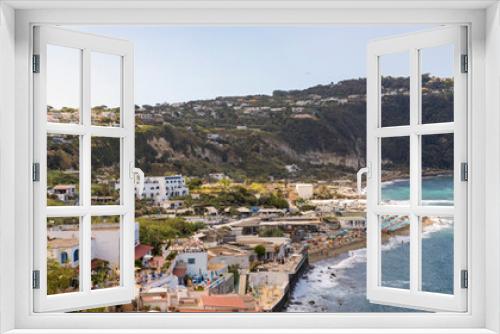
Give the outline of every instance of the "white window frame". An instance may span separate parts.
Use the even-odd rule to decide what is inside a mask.
[[[0,95],[1,119],[0,148],[4,149],[0,154],[0,184],[12,185],[11,189],[0,188],[0,213],[2,220],[0,228],[0,258],[5,271],[0,278],[0,330],[4,332],[15,329],[15,333],[35,333],[58,328],[61,333],[82,333],[101,328],[116,328],[127,329],[131,332],[147,332],[146,327],[181,332],[244,332],[261,332],[264,328],[267,332],[308,333],[344,332],[381,333],[431,333],[498,333],[500,328],[499,302],[500,252],[500,230],[497,223],[500,212],[498,189],[500,185],[499,168],[500,137],[498,130],[500,119],[496,112],[500,106],[500,88],[498,59],[500,55],[500,40],[498,9],[495,1],[397,1],[361,1],[357,2],[335,1],[270,1],[235,1],[231,4],[220,1],[190,2],[127,1],[119,2],[103,0],[99,2],[76,1],[65,4],[65,10],[58,1],[22,1],[10,0],[0,4],[0,40],[6,47],[0,49],[0,68],[6,75],[1,77]],[[471,270],[467,313],[409,314],[198,314],[34,314],[32,306],[31,273],[32,264],[29,249],[32,244],[31,236],[32,208],[26,203],[32,192],[31,173],[32,140],[30,54],[32,24],[171,24],[266,25],[355,24],[364,24],[421,23],[468,24],[471,29],[470,40],[471,68],[468,129],[471,136],[469,143],[470,160],[469,219],[473,223],[468,234],[469,254]],[[15,139],[15,148],[5,141]],[[111,330],[99,330],[110,334]],[[16,190],[13,197],[10,189]]]
[[[467,73],[463,73],[462,66],[462,55],[467,55],[467,28],[463,26],[445,26],[424,31],[379,39],[369,42],[367,56],[367,158],[368,171],[367,208],[368,231],[367,244],[367,297],[371,302],[434,311],[446,310],[460,312],[467,310],[467,290],[461,286],[461,270],[467,270],[467,182],[461,179],[461,163],[467,163]],[[451,44],[453,50],[454,108],[454,118],[452,122],[422,124],[421,119],[421,50]],[[423,216],[453,217],[453,262],[453,294],[444,294],[422,291],[422,252],[421,220]],[[454,139],[453,183],[454,197],[453,206],[439,206],[421,205],[422,151],[422,135],[452,134]],[[409,271],[410,289],[401,289],[381,286],[382,262],[380,218],[384,215],[396,215],[407,216],[410,222]],[[409,124],[397,126],[382,126],[381,78],[380,60],[384,55],[403,53],[408,56],[409,72]],[[394,205],[381,202],[382,138],[403,138],[409,138],[409,204]]]
[[[33,39],[34,51],[39,57],[39,73],[33,74],[34,112],[33,117],[34,131],[33,158],[39,167],[39,181],[33,183],[34,207],[33,241],[34,249],[33,260],[34,270],[38,270],[39,288],[34,290],[34,312],[63,311],[70,311],[103,306],[129,303],[135,296],[134,262],[133,261],[135,204],[134,199],[134,145],[135,128],[133,94],[133,45],[128,41],[44,26],[35,26]],[[79,50],[81,61],[80,65],[81,81],[80,89],[79,124],[47,122],[47,45],[54,45]],[[47,217],[79,217],[79,288],[76,292],[47,295]],[[47,206],[47,134],[58,134],[79,136],[79,190],[80,206]],[[120,82],[115,83],[120,86],[120,126],[93,126],[91,119],[91,59],[94,52],[116,56],[120,61]],[[116,287],[91,290],[91,217],[119,216],[119,249],[120,285]],[[120,201],[118,205],[92,205],[91,200],[91,138],[113,138],[120,141],[119,167],[120,171]]]

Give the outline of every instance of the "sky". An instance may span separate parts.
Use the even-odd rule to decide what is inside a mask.
[[[258,94],[272,94],[273,90],[303,89],[311,86],[366,76],[366,46],[371,40],[430,28],[421,26],[357,26],[275,27],[153,27],[127,26],[119,27],[70,27],[82,31],[129,40],[134,44],[135,78],[135,103],[139,105],[145,104],[170,103],[227,96]],[[72,58],[64,52],[55,52],[48,60],[49,70],[53,70],[53,75],[48,74],[48,104],[54,106],[70,105],[78,101],[79,76],[77,69],[79,60],[77,52]],[[95,54],[93,58],[92,73],[92,105],[104,105],[113,106],[119,99],[119,60]],[[448,53],[449,49],[427,53],[425,67],[426,71],[442,76],[450,76],[449,67],[438,60]],[[408,75],[408,57],[389,58],[383,73],[394,75]]]

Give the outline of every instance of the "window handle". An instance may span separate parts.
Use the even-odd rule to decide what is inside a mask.
[[[144,183],[145,179],[144,172],[139,168],[133,168],[133,171],[134,187],[135,185],[138,190],[138,192],[140,195],[143,191],[144,187]]]
[[[366,192],[366,187],[364,188],[362,188],[362,175],[365,174],[367,175],[367,179],[370,175],[370,171],[369,167],[365,167],[360,169],[359,170],[357,173],[357,191],[359,195],[364,195]]]

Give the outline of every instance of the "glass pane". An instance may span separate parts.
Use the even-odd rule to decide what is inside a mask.
[[[47,218],[47,294],[49,295],[79,291],[79,259],[80,221],[79,217],[66,217],[62,218]]]
[[[410,73],[409,52],[402,53],[383,55],[379,57],[379,61],[381,81],[381,127],[409,125],[410,119]]]
[[[71,135],[61,135],[49,134],[47,137],[47,206],[79,205],[79,136]]]
[[[91,230],[91,253],[92,289],[99,289],[120,286],[120,216],[103,216],[101,217],[92,217]]]
[[[454,279],[453,275],[454,257],[454,241],[453,218],[449,217],[445,218],[441,217],[423,217],[421,220],[422,241],[422,291],[441,293],[448,294],[453,294]]]
[[[437,205],[452,206],[454,198],[454,179],[453,175],[454,169],[454,138],[453,134],[440,134],[438,135],[426,135],[421,137],[422,143],[422,205]]]
[[[121,56],[98,53],[91,53],[91,103],[92,113],[91,115],[92,125],[105,126],[120,126],[121,89]]]
[[[409,229],[410,225],[408,216],[388,215],[380,216],[381,244],[381,286],[394,288],[409,289],[410,283],[410,246]]]
[[[91,141],[92,178],[91,201],[91,205],[113,205],[120,204],[120,138],[115,138],[93,137]]]
[[[76,49],[51,45],[47,45],[47,69],[46,73],[47,91],[47,121],[58,123],[79,123],[80,119],[81,91],[81,49]]]
[[[409,169],[410,165],[409,160],[409,137],[392,137],[388,138],[381,138],[381,192],[381,203],[397,205],[398,204],[405,205],[409,203],[410,196],[409,173]]]
[[[453,75],[454,61],[454,49],[453,45],[444,45],[439,47],[420,49],[421,65],[422,105],[422,123],[453,122],[454,100],[454,79]]]

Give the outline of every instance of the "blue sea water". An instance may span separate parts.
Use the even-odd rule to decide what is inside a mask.
[[[333,259],[329,259],[314,263],[313,268],[306,273],[297,283],[292,293],[287,312],[408,312],[413,310],[370,303],[366,297],[366,249],[359,249]],[[439,223],[428,227],[424,231],[422,237],[422,290],[427,291],[451,294],[453,287],[453,226],[451,220],[439,219]],[[409,236],[395,236],[384,244],[382,250],[382,285],[404,288],[409,287]],[[423,200],[427,200],[435,204],[450,205],[453,199],[453,179],[449,176],[437,176],[423,179]],[[386,200],[397,201],[407,201],[408,187],[408,181],[400,180],[388,183],[383,186],[382,193]]]
[[[434,205],[440,204],[445,205],[450,205],[450,203],[453,199],[453,176],[447,175],[441,175],[443,176],[422,177],[422,200],[425,201],[430,202]],[[409,181],[407,178],[383,183],[381,191],[382,201],[408,201],[410,196],[409,193]]]

